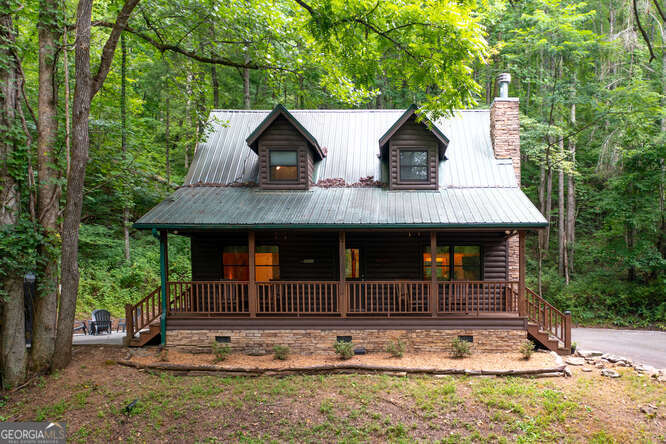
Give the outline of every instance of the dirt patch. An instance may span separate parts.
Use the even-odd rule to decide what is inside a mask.
[[[230,354],[225,361],[215,362],[212,354],[194,354],[170,350],[168,354],[168,363],[193,366],[212,366],[222,369],[280,369],[301,368],[317,366],[362,365],[382,367],[400,367],[416,369],[430,369],[434,368],[445,369],[494,370],[529,370],[558,367],[555,358],[549,353],[535,353],[530,360],[523,360],[520,354],[514,353],[492,354],[476,354],[463,359],[455,359],[441,354],[431,353],[407,353],[401,358],[395,358],[387,353],[372,353],[364,355],[357,355],[347,360],[341,360],[335,353],[315,355],[290,355],[288,359],[283,361],[274,359],[272,355],[258,356],[250,356],[238,353]],[[135,355],[131,360],[143,365],[150,364],[163,363],[157,351],[150,353],[143,353]]]

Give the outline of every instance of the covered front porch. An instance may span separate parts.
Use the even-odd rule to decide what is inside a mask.
[[[211,327],[258,328],[337,328],[343,326],[358,328],[387,328],[393,326],[427,327],[431,328],[458,326],[527,328],[530,320],[566,344],[569,318],[525,287],[525,232],[520,230],[454,231],[377,230],[317,231],[264,230],[248,231],[171,231],[172,235],[188,236],[191,240],[192,281],[169,280],[168,229],[154,233],[160,238],[162,285],[136,304],[127,306],[128,336],[131,340],[144,328],[157,334],[171,328],[207,328]]]

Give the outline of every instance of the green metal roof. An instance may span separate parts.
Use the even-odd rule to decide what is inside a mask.
[[[519,188],[451,188],[434,191],[391,191],[381,188],[314,188],[307,191],[266,191],[259,188],[200,186],[180,188],[136,222],[135,227],[140,229],[163,228],[183,229],[278,228],[303,229],[348,228],[539,228],[547,226],[546,220]]]

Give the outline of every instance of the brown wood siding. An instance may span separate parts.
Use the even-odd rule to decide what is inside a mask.
[[[391,138],[389,144],[389,189],[437,189],[438,183],[438,170],[439,160],[438,141],[424,125],[416,122],[415,118],[411,117]],[[428,152],[429,176],[429,181],[422,183],[404,183],[400,181],[399,172],[399,150],[402,148],[419,148],[421,147],[426,148]]]
[[[346,248],[361,248],[361,275],[366,280],[423,280],[423,253],[429,249],[429,236],[427,232],[347,232]],[[256,238],[257,246],[274,245],[279,246],[281,280],[336,280],[338,271],[337,232],[280,232],[258,232]],[[225,246],[247,246],[247,232],[222,232],[214,234],[193,234],[191,239],[192,275],[194,281],[222,279],[222,252]],[[507,280],[507,248],[504,233],[500,232],[462,233],[437,233],[437,245],[480,245],[482,249],[483,279],[488,281]],[[311,258],[313,263],[304,263]]]
[[[279,116],[262,135],[258,142],[259,166],[259,183],[262,188],[269,189],[308,189],[312,179],[313,163],[311,150],[305,138],[282,116]],[[292,147],[298,151],[298,165],[299,177],[297,183],[271,183],[270,179],[269,162],[269,152],[272,147],[279,148],[283,148]]]

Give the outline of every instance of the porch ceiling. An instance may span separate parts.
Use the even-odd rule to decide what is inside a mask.
[[[162,228],[195,229],[268,228],[308,229],[401,228],[539,228],[547,226],[547,221],[519,188],[450,188],[433,191],[389,191],[379,188],[314,188],[308,191],[265,191],[258,188],[232,187],[200,187],[182,187],[138,220],[134,226],[140,229]]]

